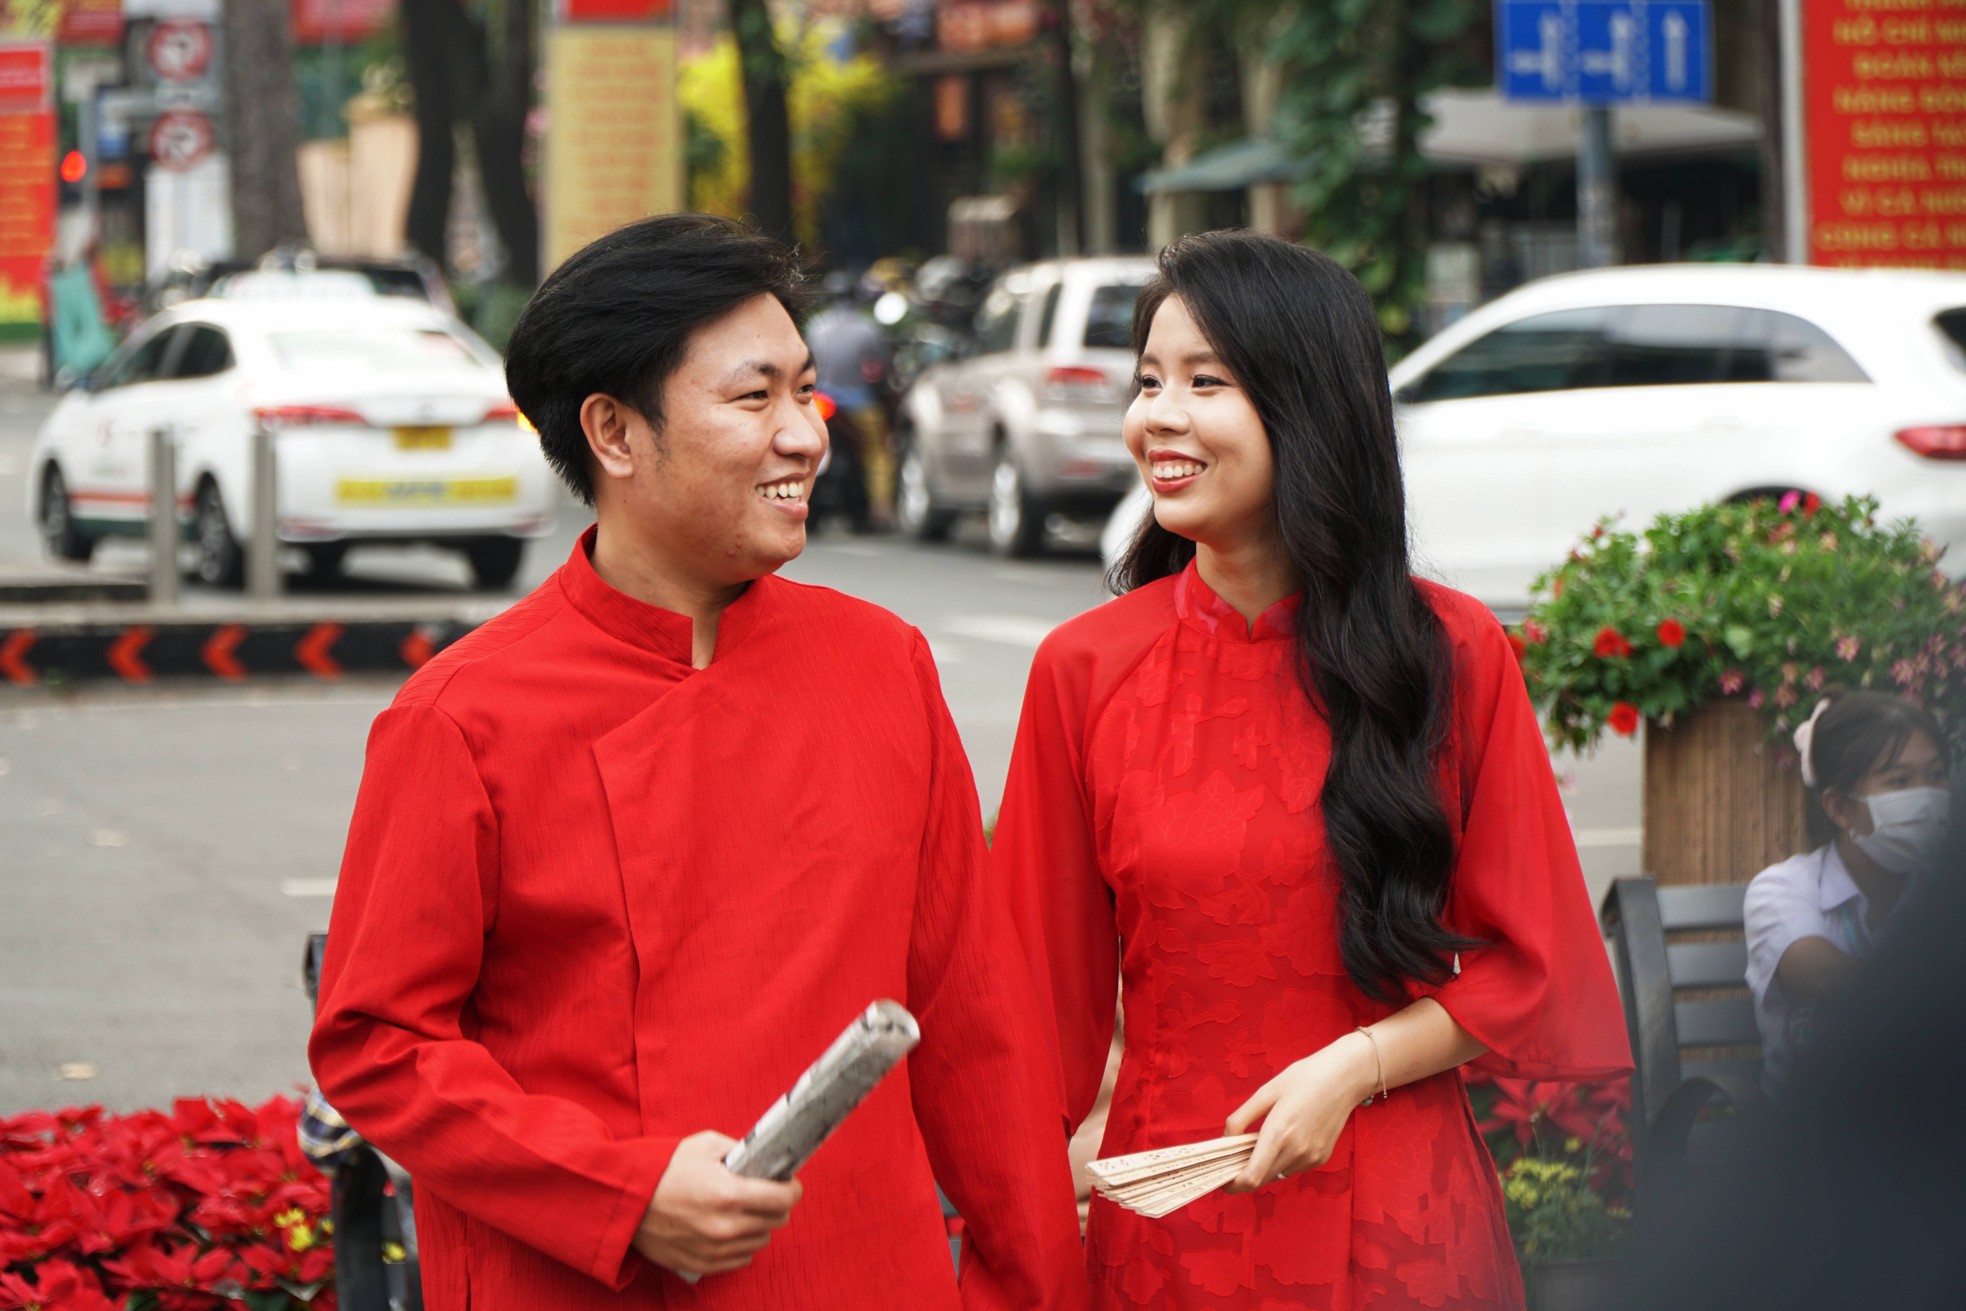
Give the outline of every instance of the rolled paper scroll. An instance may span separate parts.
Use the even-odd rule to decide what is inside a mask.
[[[889,999],[872,1003],[762,1116],[742,1141],[725,1156],[724,1166],[742,1177],[789,1181],[835,1129],[920,1040],[918,1023],[904,1007]]]
[[[723,1164],[733,1173],[747,1178],[789,1181],[843,1121],[920,1041],[920,1030],[914,1017],[896,1001],[882,1000],[872,1003],[759,1119],[741,1141],[726,1154]],[[693,1284],[700,1277],[680,1270],[678,1275]]]

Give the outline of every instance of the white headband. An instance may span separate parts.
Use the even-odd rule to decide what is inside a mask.
[[[1813,735],[1817,724],[1832,702],[1826,698],[1818,702],[1809,719],[1793,732],[1793,741],[1799,755],[1801,777],[1805,786],[1813,789],[1818,785],[1812,758]]]

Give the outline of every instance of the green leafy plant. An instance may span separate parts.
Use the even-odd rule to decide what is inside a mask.
[[[1306,240],[1349,267],[1373,297],[1394,353],[1412,344],[1426,293],[1426,257],[1430,234],[1425,198],[1430,168],[1418,145],[1430,121],[1423,98],[1442,87],[1484,84],[1491,77],[1480,40],[1491,14],[1484,0],[1325,0],[1291,6],[1274,45],[1288,73],[1279,106],[1278,136],[1310,169],[1297,191],[1308,221]]]
[[[1630,1216],[1611,1206],[1591,1187],[1589,1169],[1570,1161],[1525,1154],[1514,1161],[1501,1176],[1508,1225],[1525,1265],[1603,1258],[1613,1249]]]
[[[1629,1129],[1630,1091],[1627,1079],[1580,1084],[1512,1079],[1472,1069],[1465,1076],[1478,1127],[1497,1165],[1510,1229],[1524,1264],[1601,1258],[1612,1253],[1631,1219],[1633,1152]]]
[[[1646,719],[1664,724],[1709,702],[1736,698],[1762,714],[1771,739],[1784,736],[1806,718],[1825,687],[1873,688],[1903,695],[1952,723],[1966,722],[1966,588],[1937,569],[1941,553],[1911,522],[1879,523],[1874,499],[1852,498],[1837,506],[1791,492],[1781,498],[1709,506],[1660,517],[1640,535],[1603,521],[1557,568],[1536,580],[1537,602],[1512,636],[1552,743],[1581,751],[1597,743],[1606,730],[1630,737]]]

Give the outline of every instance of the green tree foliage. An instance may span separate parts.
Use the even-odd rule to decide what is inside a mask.
[[[1488,0],[1295,0],[1272,45],[1286,72],[1278,113],[1278,136],[1312,170],[1297,192],[1307,215],[1307,240],[1351,268],[1378,304],[1383,326],[1396,347],[1411,339],[1425,291],[1428,220],[1425,203],[1426,164],[1419,152],[1419,138],[1429,123],[1421,99],[1444,86],[1486,85],[1492,74],[1481,57],[1489,14]],[[1275,7],[1252,3],[1251,7],[1275,15]]]
[[[780,24],[775,45],[787,53],[790,136],[792,233],[807,247],[817,246],[820,210],[840,179],[839,164],[861,116],[886,108],[901,85],[872,55],[863,54],[843,63],[830,56],[828,46],[839,30],[830,22],[802,26],[788,22]],[[763,220],[755,194],[739,43],[727,33],[705,53],[684,64],[678,92],[688,117],[689,198],[694,209],[737,216],[752,212]]]

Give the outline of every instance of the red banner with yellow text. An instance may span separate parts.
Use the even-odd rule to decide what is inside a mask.
[[[1802,10],[1806,153],[1809,184],[1809,260],[1821,265],[1966,268],[1966,3],[1954,0],[1809,0]]]
[[[55,125],[53,107],[53,45],[48,40],[0,40],[0,333],[38,325],[42,320],[44,267],[54,241],[56,209],[55,182]]]

